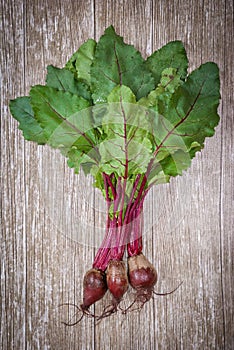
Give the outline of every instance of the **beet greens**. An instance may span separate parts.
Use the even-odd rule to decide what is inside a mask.
[[[90,275],[85,275],[84,302],[79,309],[89,315],[88,307],[105,295],[109,283],[114,300],[108,311],[103,312],[103,317],[117,311],[117,306],[128,287],[128,283],[122,262],[126,248],[128,256],[133,265],[128,273],[132,287],[137,290],[137,302],[150,299],[157,275],[152,266],[142,254],[143,210],[144,200],[152,185],[169,182],[171,177],[179,175],[190,166],[191,160],[204,146],[205,138],[212,136],[219,121],[217,110],[220,98],[219,87],[219,71],[217,65],[212,62],[205,63],[188,75],[188,62],[185,50],[181,41],[170,42],[145,60],[133,46],[124,43],[122,38],[116,34],[114,29],[111,25],[97,43],[92,39],[87,40],[73,55],[63,68],[48,66],[47,71],[46,85],[37,85],[32,87],[28,96],[20,97],[10,102],[10,109],[13,116],[18,122],[26,140],[59,149],[67,159],[67,164],[77,173],[82,169],[85,174],[91,174],[94,179],[94,186],[101,190],[107,204],[106,232],[102,243],[96,254]],[[136,279],[148,272],[153,276],[142,292],[142,282]],[[95,296],[95,285],[100,285],[100,291]],[[112,263],[119,260],[120,264]]]

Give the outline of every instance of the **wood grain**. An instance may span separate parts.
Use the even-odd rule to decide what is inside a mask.
[[[233,256],[233,100],[233,1],[206,0],[200,1],[162,0],[78,1],[6,0],[1,2],[1,225],[1,299],[0,314],[1,336],[0,349],[176,349],[234,349],[233,288],[234,265]],[[173,179],[170,184],[158,186],[150,193],[145,206],[145,218],[144,251],[160,272],[156,291],[168,291],[183,281],[179,290],[170,296],[156,298],[145,306],[141,313],[120,314],[96,324],[90,319],[84,319],[77,327],[66,327],[60,322],[68,319],[76,311],[57,305],[67,302],[79,304],[82,297],[82,278],[86,270],[90,268],[97,245],[100,240],[99,194],[91,189],[91,178],[87,183],[82,175],[75,177],[57,155],[47,147],[39,147],[24,140],[15,120],[10,115],[8,107],[9,99],[28,93],[30,86],[44,82],[47,64],[62,66],[81,43],[91,37],[98,39],[109,24],[114,24],[117,32],[128,42],[135,45],[145,57],[168,41],[178,39],[184,42],[190,60],[190,70],[207,61],[214,61],[220,66],[222,102],[219,109],[221,120],[214,137],[207,140],[205,149],[194,160],[191,169],[181,177]],[[85,221],[80,223],[77,217],[81,211]],[[99,313],[105,301],[97,306],[95,311]]]

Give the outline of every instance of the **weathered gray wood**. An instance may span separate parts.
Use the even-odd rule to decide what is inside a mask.
[[[1,2],[1,197],[1,307],[0,311],[1,337],[0,348],[5,349],[227,349],[234,349],[233,294],[233,155],[233,76],[232,72],[233,28],[233,1],[182,1],[176,0],[160,1],[94,1],[28,1],[6,0]],[[141,51],[144,57],[170,40],[182,39],[187,50],[192,69],[209,60],[214,60],[220,66],[222,99],[220,108],[221,122],[214,137],[207,140],[205,149],[196,157],[190,170],[182,177],[173,179],[170,184],[158,186],[150,193],[145,206],[145,220],[144,251],[157,268],[159,275],[157,291],[169,291],[184,281],[177,293],[167,297],[157,297],[146,305],[140,314],[117,315],[96,324],[90,319],[84,319],[78,326],[67,328],[60,322],[68,319],[66,307],[58,308],[58,304],[67,302],[79,304],[82,297],[82,276],[91,266],[96,246],[100,240],[100,219],[96,211],[99,207],[99,194],[91,190],[91,179],[87,185],[82,176],[75,177],[63,160],[59,160],[50,149],[25,142],[8,110],[9,99],[28,93],[30,86],[44,82],[47,64],[62,66],[79,45],[90,36],[98,39],[108,24],[113,24],[118,32]],[[77,217],[80,211],[89,224],[79,225],[76,234]],[[103,301],[95,308],[98,313],[107,301]],[[72,197],[76,204],[69,208],[65,203],[69,203]],[[71,221],[65,222],[66,210]]]

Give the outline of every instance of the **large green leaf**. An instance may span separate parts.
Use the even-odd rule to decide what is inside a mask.
[[[26,96],[24,97],[20,97],[14,100],[10,100],[10,109],[11,113],[15,119],[19,122],[19,129],[23,131],[23,135],[26,140],[32,141],[36,142],[41,145],[45,144],[47,139],[43,129],[37,120],[35,119],[33,110],[30,103],[30,98]]]
[[[75,173],[78,174],[80,171],[81,166],[83,170],[86,175],[90,173],[92,168],[95,166],[97,166],[98,158],[97,154],[93,148],[90,149],[89,152],[85,153],[81,151],[74,144],[69,150],[66,155],[68,159],[67,163],[70,168],[73,168]]]
[[[80,80],[76,79],[74,73],[73,73],[65,68],[61,69],[51,65],[47,67],[47,75],[46,79],[47,85],[48,86],[55,88],[62,91],[67,91],[82,97],[88,100],[91,100],[91,94],[89,88],[85,83]]]
[[[31,102],[35,115],[36,120],[38,121],[43,129],[48,141],[46,142],[53,147],[69,150],[71,146],[76,146],[82,151],[86,152],[92,148],[95,142],[94,135],[88,135],[92,130],[92,118],[88,108],[89,106],[89,102],[81,97],[68,92],[60,91],[51,87],[36,85],[30,90]]]
[[[90,68],[93,61],[96,46],[96,42],[92,39],[88,39],[85,43],[81,45],[79,49],[74,53],[67,63],[65,67],[74,73],[77,74],[77,77],[85,81],[89,86],[91,82],[90,72]]]
[[[144,113],[141,113],[141,107],[137,105],[135,96],[131,90],[123,85],[114,88],[108,97],[108,111],[103,118],[102,125],[106,138],[99,146],[100,155],[101,155],[100,165],[104,172],[110,174],[114,172],[119,176],[128,176],[135,174],[141,174],[145,172],[152,154],[152,144],[148,137],[149,130],[147,128]]]
[[[170,67],[168,68],[167,68],[162,71],[162,75],[159,83],[155,90],[151,91],[148,96],[141,98],[138,102],[138,104],[147,108],[153,109],[155,112],[158,111],[158,105],[159,101],[163,101],[165,103],[164,104],[168,102],[175,91],[183,82],[180,76],[175,68]]]
[[[169,122],[173,127],[166,130],[162,140],[165,144],[169,145],[174,136],[182,137],[187,148],[190,149],[193,142],[199,143],[202,147],[206,136],[207,137],[213,136],[215,127],[219,121],[219,116],[217,113],[217,108],[219,104],[220,95],[219,70],[216,64],[209,62],[208,63],[201,65],[198,69],[191,73],[186,82],[176,90],[175,94],[173,94],[168,104],[161,102],[159,104],[159,111]]]
[[[91,78],[93,97],[94,103],[106,102],[108,96],[115,86],[120,85],[128,86],[133,92],[137,99],[147,95],[154,87],[154,79],[144,64],[144,61],[140,54],[133,46],[125,44],[122,38],[115,33],[114,28],[111,26],[106,29],[105,34],[100,39],[97,45],[93,62],[91,69]]]
[[[155,85],[157,85],[160,81],[163,70],[170,67],[177,69],[177,72],[182,79],[185,79],[187,75],[188,61],[185,49],[181,41],[172,41],[167,44],[160,49],[156,51],[150,56],[147,59],[145,65],[151,72],[155,80]]]
[[[191,160],[195,155],[196,152],[201,150],[204,146],[205,138],[212,136],[219,121],[219,117],[217,113],[217,109],[220,97],[219,88],[219,71],[216,64],[210,62],[201,66],[190,75],[185,83],[179,87],[171,97],[169,101],[159,100],[159,110],[160,114],[155,114],[156,123],[157,127],[154,128],[156,135],[155,134],[156,148],[154,154],[156,158],[154,164],[159,162],[164,173],[172,176],[181,175],[183,170],[187,169],[191,165]]]

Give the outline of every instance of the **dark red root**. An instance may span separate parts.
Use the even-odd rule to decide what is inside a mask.
[[[88,317],[99,318],[90,312],[89,307],[104,296],[107,290],[106,277],[104,272],[93,268],[86,273],[83,280],[83,303],[79,306],[69,303],[62,304],[59,306],[71,306],[75,307],[78,311],[73,315],[72,320],[78,313],[82,312],[80,318],[74,322],[68,321],[70,322],[61,322],[67,326],[73,326],[79,323],[85,315]]]
[[[128,288],[128,279],[125,264],[123,261],[115,260],[111,260],[108,264],[106,274],[107,285],[109,290],[116,301],[120,301],[127,290]]]
[[[120,303],[113,298],[112,302],[111,304],[106,306],[103,311],[101,315],[97,317],[97,321],[99,321],[103,319],[103,318],[110,317],[110,316],[118,311],[118,304]]]
[[[157,281],[157,273],[153,265],[147,260],[145,256],[141,253],[141,254],[134,256],[132,256],[128,258],[129,275],[129,280],[131,285],[135,290],[140,291],[144,290],[148,291],[148,290],[152,291]]]
[[[125,309],[123,309],[121,308],[122,313],[125,314],[128,312],[133,311],[139,311],[143,308],[144,304],[150,300],[150,299],[154,297],[152,295],[153,291],[151,290],[140,290],[136,292],[136,293],[134,301]]]
[[[166,296],[172,294],[181,286],[183,282],[181,282],[177,287],[172,290],[168,292],[162,293],[160,293],[153,291],[154,294],[158,296]]]
[[[141,252],[141,254],[129,257],[128,259],[129,275],[129,280],[131,285],[136,291],[135,300],[124,310],[122,310],[123,314],[130,311],[141,310],[146,302],[153,298],[153,294],[157,295],[164,296],[174,293],[178,289],[181,284],[173,290],[169,292],[163,293],[158,293],[154,291],[154,287],[157,281],[157,273],[153,265],[147,260],[145,256]]]
[[[84,313],[87,313],[90,306],[102,298],[105,294],[107,290],[106,278],[104,272],[93,268],[86,273],[84,277],[83,284],[83,303],[80,307]]]
[[[117,312],[118,310],[118,306],[123,296],[127,290],[128,288],[128,278],[126,269],[125,264],[122,260],[111,260],[108,264],[106,274],[107,285],[109,290],[112,295],[112,303],[106,307],[103,311],[102,315],[99,318],[100,321],[103,318],[108,317]]]
[[[65,304],[60,304],[59,307],[66,306],[70,307],[71,306],[76,308],[77,310],[77,311],[71,318],[68,322],[64,322],[64,320],[62,323],[67,326],[73,326],[77,325],[83,318],[85,314],[86,315],[89,317],[93,317],[93,318],[97,317],[88,310],[83,310],[82,307],[75,304],[69,303],[63,303]],[[80,312],[81,314],[81,316],[73,322],[72,321]]]
[[[151,299],[152,295],[153,288],[157,281],[157,275],[156,271],[154,267],[146,258],[141,252],[140,254],[128,257],[128,271],[129,281],[131,285],[136,291],[135,300],[125,309],[121,309],[123,313],[130,311],[141,310],[145,303]]]
[[[138,290],[136,293],[136,295],[134,301],[125,309],[121,309],[122,313],[125,314],[128,312],[136,311],[140,311],[143,307],[145,303],[149,301],[150,299],[154,299],[154,298],[153,294],[157,296],[167,296],[174,293],[182,284],[184,282],[181,282],[177,287],[172,290],[168,292],[162,293],[158,293],[153,290]]]

